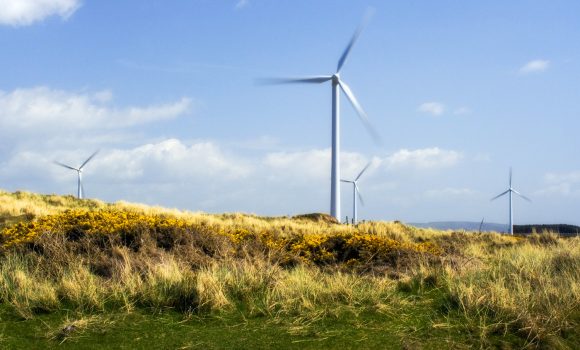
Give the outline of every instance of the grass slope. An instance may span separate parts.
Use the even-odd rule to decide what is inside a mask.
[[[491,233],[456,232],[414,228],[395,222],[368,222],[355,227],[337,224],[322,214],[294,217],[267,218],[240,214],[209,215],[124,203],[109,204],[98,201],[20,192],[10,193],[0,191],[0,348],[179,348],[183,349],[278,348],[412,349],[431,348],[552,348],[571,349],[580,348],[580,238],[564,239],[548,232],[524,237],[513,237]]]

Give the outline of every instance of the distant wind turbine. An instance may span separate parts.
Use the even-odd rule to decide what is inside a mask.
[[[370,161],[362,170],[354,180],[347,180],[341,179],[341,182],[350,183],[354,184],[353,185],[353,224],[357,224],[358,219],[357,214],[358,214],[357,209],[357,195],[362,205],[364,205],[364,202],[361,194],[357,184],[358,181],[363,174],[368,168],[371,164]]]
[[[78,184],[77,197],[82,200],[84,193],[84,189],[82,183],[82,173],[83,169],[88,162],[93,159],[94,155],[95,157],[99,151],[98,149],[77,168],[68,165],[55,161],[54,163],[65,168],[76,171],[78,176]]]
[[[509,232],[512,236],[513,234],[513,214],[512,193],[518,194],[517,195],[529,202],[531,202],[531,200],[525,196],[520,193],[512,187],[512,170],[510,167],[509,178],[509,188],[505,191],[498,195],[492,198],[491,201],[492,201],[506,194],[509,194]]]
[[[341,209],[340,202],[340,136],[339,102],[340,90],[342,90],[356,111],[361,121],[376,142],[379,142],[380,138],[378,134],[368,119],[367,115],[361,106],[349,87],[340,77],[340,72],[344,65],[353,46],[357,40],[363,28],[368,21],[370,13],[367,13],[367,15],[355,32],[349,43],[339,59],[336,72],[332,75],[327,75],[293,78],[269,79],[261,80],[265,83],[272,84],[280,84],[303,83],[318,84],[331,81],[332,85],[332,142],[331,165],[331,183],[330,210],[331,216],[335,217],[339,223],[341,218],[340,209]]]

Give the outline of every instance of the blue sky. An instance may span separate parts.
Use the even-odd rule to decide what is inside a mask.
[[[77,166],[97,148],[102,152],[85,168],[86,195],[108,201],[124,200],[208,212],[240,211],[266,215],[284,215],[329,210],[330,144],[330,85],[261,86],[254,82],[263,77],[333,74],[341,53],[368,8],[375,13],[354,47],[340,76],[349,84],[384,140],[380,146],[373,143],[345,98],[341,98],[342,176],[353,177],[370,161],[372,165],[359,183],[366,204],[359,212],[360,218],[414,222],[456,220],[507,222],[507,199],[488,200],[507,188],[509,166],[514,168],[514,187],[534,200],[530,203],[515,199],[515,223],[580,223],[580,164],[578,159],[580,119],[580,4],[576,1],[497,1],[475,2],[443,1],[294,1],[248,0],[244,1],[176,0],[154,1],[0,0],[0,189],[69,194],[76,193],[75,174],[52,164],[54,160]],[[351,215],[351,189],[342,186],[342,215]]]

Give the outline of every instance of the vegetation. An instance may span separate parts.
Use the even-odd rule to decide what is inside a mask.
[[[580,238],[563,238],[548,232],[523,237],[486,233],[440,231],[414,228],[395,222],[369,222],[354,226],[339,225],[321,214],[296,217],[266,218],[240,214],[209,215],[122,203],[111,204],[60,196],[0,192],[0,347],[17,348],[57,347],[89,347],[96,342],[111,347],[146,348],[153,342],[164,348],[316,348],[341,346],[345,348],[466,348],[475,347],[530,348],[543,347],[572,349],[580,347]]]
[[[570,236],[580,236],[580,226],[561,224],[550,224],[548,225],[514,225],[514,233],[519,234],[528,234],[547,231],[557,233],[561,235]]]

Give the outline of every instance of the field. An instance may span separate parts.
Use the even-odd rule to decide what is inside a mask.
[[[182,349],[279,348],[283,349],[324,348],[364,349],[497,348],[509,349],[532,348],[580,349],[580,238],[561,238],[547,231],[524,237],[485,233],[440,231],[416,228],[397,222],[366,222],[355,227],[337,224],[324,214],[271,218],[240,214],[209,215],[124,203],[108,204],[93,200],[78,200],[72,197],[0,191],[0,348],[159,348]]]

